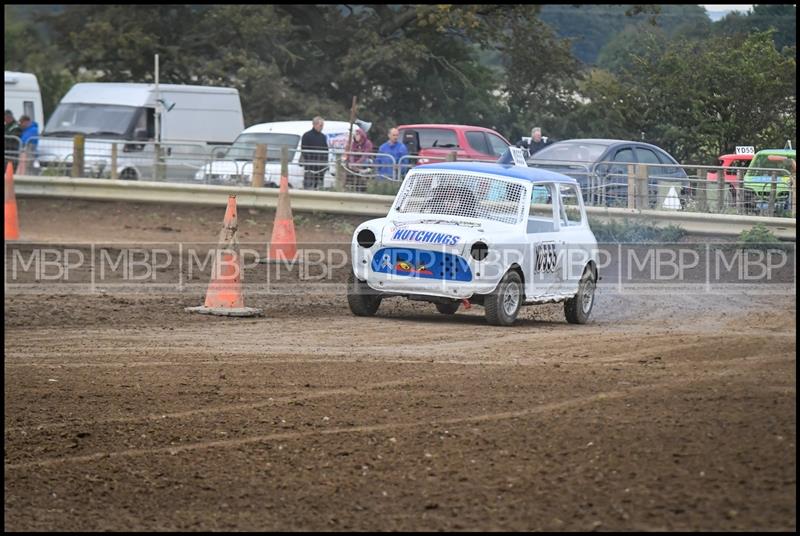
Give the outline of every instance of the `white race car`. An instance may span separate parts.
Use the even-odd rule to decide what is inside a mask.
[[[352,313],[361,316],[374,316],[384,297],[397,296],[432,302],[442,314],[454,314],[461,305],[483,304],[488,323],[495,325],[511,325],[516,320],[520,306],[564,301],[566,320],[572,323],[585,323],[591,313],[598,276],[597,243],[588,223],[579,187],[574,179],[557,173],[516,165],[453,162],[420,166],[409,172],[387,216],[362,223],[355,231],[351,247],[353,272],[348,283],[348,302]]]

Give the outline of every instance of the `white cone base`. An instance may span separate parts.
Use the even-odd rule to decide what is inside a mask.
[[[204,314],[222,316],[248,317],[255,316],[259,316],[262,314],[262,310],[257,308],[243,307],[245,308],[211,308],[203,306],[198,306],[194,307],[186,307],[185,312],[194,312]]]

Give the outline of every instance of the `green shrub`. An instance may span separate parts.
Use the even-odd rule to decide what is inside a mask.
[[[599,243],[672,243],[677,242],[687,234],[683,228],[673,225],[661,227],[652,222],[639,220],[631,221],[627,219],[620,220],[612,220],[607,223],[590,220],[590,226]]]
[[[402,181],[385,181],[368,180],[366,192],[371,194],[388,195],[396,195],[402,185]]]

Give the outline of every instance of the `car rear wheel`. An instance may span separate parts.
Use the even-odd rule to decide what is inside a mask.
[[[497,287],[491,294],[487,295],[484,301],[485,315],[488,323],[492,325],[508,326],[512,325],[515,321],[522,303],[524,295],[522,282],[519,274],[515,271],[509,271],[501,280]]]
[[[358,279],[351,272],[348,281],[347,299],[351,312],[357,316],[374,316],[380,306],[381,300],[381,295],[369,287],[366,282]]]
[[[565,315],[568,322],[574,324],[585,324],[588,320],[590,314],[593,307],[596,284],[594,276],[591,270],[587,267],[581,279],[577,294],[572,298],[566,300],[564,305]]]

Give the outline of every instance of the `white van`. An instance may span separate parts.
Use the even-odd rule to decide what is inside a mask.
[[[160,141],[166,164],[165,175],[168,180],[189,180],[208,159],[213,146],[232,143],[245,126],[238,90],[224,87],[160,84],[156,95],[156,85],[131,83],[78,83],[64,96],[46,124],[38,151],[39,162],[44,170],[51,166],[61,170],[71,165],[73,136],[78,133],[86,136],[84,163],[85,175],[103,177],[110,176],[111,148],[113,142],[119,142],[117,172],[122,179],[151,179],[154,170],[155,114],[157,100],[161,103]]]
[[[4,74],[5,81],[4,102],[5,109],[12,111],[17,121],[23,114],[31,117],[32,121],[37,122],[41,125],[44,123],[44,117],[41,94],[37,78],[34,74],[21,72],[5,71]]]
[[[195,176],[195,181],[213,184],[232,184],[249,185],[252,181],[252,170],[255,144],[267,144],[267,153],[264,186],[279,186],[281,167],[280,162],[281,148],[285,146],[289,147],[289,185],[294,188],[303,188],[304,169],[300,165],[301,136],[312,128],[312,120],[299,121],[272,122],[254,125],[242,131],[231,147],[224,151],[217,151],[214,160],[199,170]],[[351,126],[349,122],[325,120],[322,132],[327,136],[328,141],[330,165],[324,176],[323,189],[333,188],[335,184],[335,154],[344,152]]]

